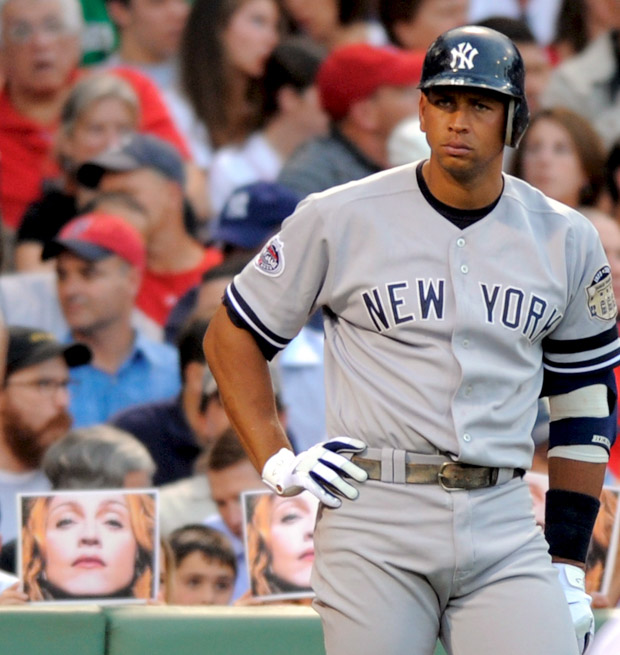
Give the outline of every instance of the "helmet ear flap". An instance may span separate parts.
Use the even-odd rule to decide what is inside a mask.
[[[507,107],[507,114],[505,136],[505,145],[515,148],[517,148],[521,139],[527,128],[529,121],[529,110],[525,99],[511,98]]]
[[[504,143],[508,146],[512,146],[514,130],[515,98],[510,98],[507,104],[506,114],[505,131],[505,136]]]

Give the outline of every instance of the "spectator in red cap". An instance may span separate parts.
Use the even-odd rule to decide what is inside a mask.
[[[318,71],[317,82],[322,105],[330,117],[332,126],[329,136],[312,140],[292,155],[283,167],[278,181],[303,197],[310,193],[321,191],[333,186],[361,178],[389,167],[387,141],[394,127],[405,118],[416,113],[420,96],[416,87],[421,75],[423,55],[385,47],[376,47],[369,44],[360,43],[341,47],[329,54]]]
[[[59,301],[73,340],[87,344],[93,353],[92,362],[76,371],[77,386],[70,405],[76,428],[104,422],[114,413],[132,405],[174,396],[180,389],[178,355],[173,347],[150,340],[132,325],[132,314],[146,261],[146,252],[142,237],[138,230],[117,216],[94,212],[74,219],[64,226],[56,238],[45,246],[42,258],[56,257],[57,283]]]

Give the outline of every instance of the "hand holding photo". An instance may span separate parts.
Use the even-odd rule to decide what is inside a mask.
[[[21,534],[19,571],[25,592],[31,602],[74,601],[119,601],[128,602],[155,598],[157,591],[156,560],[156,491],[145,490],[126,492],[122,490],[72,491],[20,496]]]

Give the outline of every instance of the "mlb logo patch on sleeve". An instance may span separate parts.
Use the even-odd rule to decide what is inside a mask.
[[[614,318],[617,314],[617,307],[614,295],[610,267],[606,266],[598,270],[591,283],[586,289],[588,306],[591,316],[604,320],[609,320]]]
[[[257,270],[262,273],[269,276],[276,277],[280,275],[284,269],[284,263],[283,244],[277,236],[271,239],[264,247],[254,260],[254,265]]]

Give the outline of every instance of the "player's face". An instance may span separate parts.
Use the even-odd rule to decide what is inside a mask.
[[[270,525],[271,535],[272,571],[280,578],[299,587],[310,588],[310,576],[314,559],[313,533],[318,505],[318,501],[312,494],[305,493],[292,497],[274,497]]]
[[[505,123],[505,103],[495,95],[474,89],[456,90],[452,87],[437,87],[429,91],[428,95],[422,94],[420,102],[420,126],[426,137],[432,153],[431,159],[455,179],[464,182],[479,178],[493,165],[500,170],[503,155]]]
[[[201,551],[194,551],[185,557],[175,569],[173,574],[174,578],[171,588],[171,603],[181,605],[229,605],[234,590],[235,576],[234,571],[228,566],[214,559],[206,557]]]
[[[207,474],[212,496],[222,519],[232,533],[239,538],[243,538],[243,513],[241,505],[241,493],[258,489],[263,486],[260,476],[249,460],[244,460],[222,470],[209,470]]]
[[[46,525],[44,554],[46,563],[45,571],[48,581],[71,595],[108,595],[129,586],[133,579],[138,545],[131,527],[129,508],[122,494],[110,494],[105,496],[72,494],[53,497],[50,504]]]
[[[572,207],[578,207],[581,189],[587,184],[587,176],[581,164],[577,150],[569,132],[554,120],[541,118],[530,127],[525,137],[525,141],[522,145],[523,151],[523,178],[548,196]]]
[[[228,57],[234,68],[251,78],[259,77],[263,74],[266,62],[279,40],[279,33],[278,29],[279,15],[277,4],[272,0],[246,0],[233,14],[223,34],[224,47]]]

